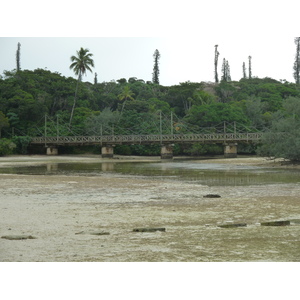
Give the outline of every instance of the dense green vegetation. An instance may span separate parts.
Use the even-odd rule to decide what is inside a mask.
[[[269,78],[243,78],[239,81],[222,81],[217,83],[195,82],[185,82],[172,86],[164,86],[134,78],[122,78],[116,81],[97,83],[84,82],[42,69],[33,70],[6,71],[0,78],[0,130],[1,136],[0,155],[14,152],[21,153],[26,153],[28,142],[27,136],[43,135],[45,131],[45,115],[55,123],[55,129],[62,135],[80,133],[93,135],[98,134],[110,134],[113,129],[115,133],[158,133],[157,125],[162,115],[169,117],[172,111],[174,118],[174,130],[182,132],[186,130],[217,127],[224,122],[236,122],[237,126],[252,129],[263,130],[270,133],[258,153],[284,157],[295,160],[300,160],[300,135],[298,131],[300,123],[300,90],[299,85],[284,81],[279,81]],[[210,153],[222,153],[222,148],[215,145],[175,145],[175,154],[183,154],[190,155]],[[137,146],[119,146],[115,148],[116,153],[124,154],[159,155],[159,146]],[[252,153],[257,150],[255,146],[241,145],[238,150],[247,153]],[[189,129],[183,126],[186,122],[190,124]],[[70,125],[70,117],[74,107],[74,110]],[[281,135],[273,134],[278,132],[284,133]],[[47,130],[50,132],[50,121]],[[74,100],[76,90],[76,106]],[[164,126],[163,130],[170,130]],[[101,149],[95,148],[98,153]]]

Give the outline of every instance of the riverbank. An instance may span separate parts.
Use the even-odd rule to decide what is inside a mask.
[[[109,158],[102,158],[101,155],[94,155],[90,154],[88,155],[61,155],[57,156],[35,155],[16,155],[6,156],[0,157],[0,166],[24,164],[52,163],[67,162],[73,163],[80,162],[80,163],[107,162],[118,161],[133,162],[137,161],[142,162],[151,162],[155,161],[162,162],[161,158],[158,156],[127,156],[115,155],[113,159]],[[180,160],[184,159],[197,161],[200,160],[204,162],[215,163],[229,164],[238,165],[252,165],[256,166],[267,165],[273,167],[277,166],[281,166],[284,161],[283,159],[278,159],[274,160],[267,158],[263,157],[251,156],[240,156],[237,158],[225,158],[222,156],[208,157],[202,156],[204,157],[174,157],[174,160]]]
[[[80,176],[58,175],[48,176],[5,174],[0,175],[0,214],[0,236],[31,235],[34,239],[18,240],[1,239],[0,248],[0,261],[53,262],[64,262],[91,261],[95,262],[148,261],[191,261],[195,262],[250,261],[300,261],[300,226],[296,224],[280,227],[265,227],[260,225],[261,222],[280,220],[300,219],[299,204],[300,184],[232,186],[209,186],[160,178],[128,177],[108,172],[99,176]],[[14,156],[0,158],[0,166],[68,162],[105,162],[98,156]],[[210,163],[247,164],[272,167],[278,166],[278,162],[253,157],[248,158],[208,160]],[[247,227],[227,229],[218,227],[219,224],[246,223]],[[165,231],[145,232],[133,232],[137,228],[165,228]],[[140,161],[140,157],[118,157],[115,161]],[[220,198],[204,198],[209,194],[220,195]],[[141,160],[161,161],[156,156]],[[206,162],[200,159],[198,163]]]

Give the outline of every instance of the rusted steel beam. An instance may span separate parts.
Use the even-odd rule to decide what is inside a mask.
[[[256,142],[262,139],[263,133],[217,133],[215,134],[184,134],[162,135],[114,135],[92,136],[73,136],[33,137],[31,140],[31,144],[60,145],[70,144],[74,145],[79,144],[107,144],[105,143],[114,144],[136,144],[167,143],[194,143],[199,142],[206,143],[210,142],[214,143],[233,142],[249,142],[253,141]]]

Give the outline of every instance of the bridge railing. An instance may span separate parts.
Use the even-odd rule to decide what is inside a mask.
[[[223,133],[201,134],[178,134],[162,135],[158,134],[148,135],[113,135],[91,136],[71,136],[33,137],[31,141],[32,144],[51,144],[55,145],[74,144],[80,145],[85,144],[140,144],[163,143],[191,143],[200,142],[205,143],[214,142],[218,143],[223,142],[244,142],[257,141],[261,140],[263,133],[256,132],[254,133]]]

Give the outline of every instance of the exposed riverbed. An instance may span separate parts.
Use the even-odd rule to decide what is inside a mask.
[[[300,219],[300,171],[295,169],[287,171],[275,163],[263,158],[248,158],[209,160],[197,160],[182,162],[162,162],[156,158],[121,158],[112,160],[104,160],[97,156],[61,156],[57,157],[35,156],[0,157],[0,236],[31,235],[34,239],[18,240],[0,239],[0,261],[48,261],[52,262],[91,261],[184,261],[200,262],[247,261],[300,261],[300,224],[296,222]],[[290,226],[261,226],[261,221],[294,220]],[[165,231],[145,232],[132,232],[136,228],[165,228]],[[246,227],[228,228],[221,228],[217,225],[247,223]],[[219,198],[204,198],[210,194],[219,195]],[[78,167],[79,163],[86,164],[86,168]],[[128,163],[135,163],[134,167],[130,169]],[[215,164],[210,171],[207,165]],[[150,173],[144,173],[143,169],[148,168]]]

